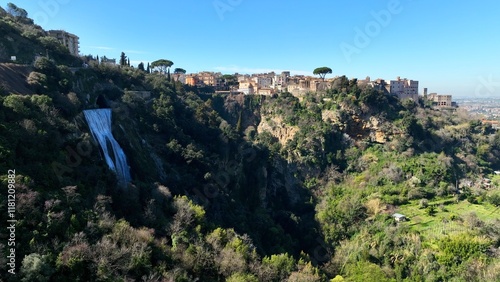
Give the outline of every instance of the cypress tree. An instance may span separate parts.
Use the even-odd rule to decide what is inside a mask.
[[[142,62],[138,64],[138,69],[142,71],[145,71],[143,62]]]
[[[121,66],[125,66],[127,63],[127,57],[126,57],[124,52],[121,52],[119,65]]]

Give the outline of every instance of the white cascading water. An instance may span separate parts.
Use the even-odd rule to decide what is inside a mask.
[[[117,175],[119,182],[126,185],[131,179],[130,173],[125,154],[123,150],[113,136],[111,130],[111,109],[107,108],[101,109],[87,110],[83,111],[88,124],[94,139],[99,143],[103,151],[105,160],[111,170],[113,170]],[[112,151],[114,159],[110,154],[110,150]],[[111,145],[111,149],[107,145]]]

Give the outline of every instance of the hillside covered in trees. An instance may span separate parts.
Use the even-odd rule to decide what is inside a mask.
[[[273,96],[204,94],[160,72],[151,73],[125,65],[117,66],[95,63],[83,68],[81,58],[72,57],[64,47],[52,39],[20,10],[15,14],[0,10],[0,59],[9,61],[4,55],[17,48],[21,64],[1,64],[2,78],[16,73],[24,83],[16,90],[16,82],[0,84],[0,169],[2,222],[7,222],[9,170],[15,170],[16,274],[1,273],[5,281],[376,281],[500,281],[500,178],[493,173],[500,168],[500,132],[460,111],[440,111],[432,108],[424,101],[401,101],[370,88],[359,88],[355,80],[339,76],[328,91],[308,94],[300,99],[288,93]],[[82,110],[110,107],[112,111],[112,133],[127,155],[132,181],[126,185],[120,185],[114,172],[107,166],[99,145],[93,139]],[[2,228],[0,264],[5,268],[8,262],[7,230]],[[409,220],[398,223],[393,217],[394,212],[404,214]],[[35,46],[23,51],[21,46]]]

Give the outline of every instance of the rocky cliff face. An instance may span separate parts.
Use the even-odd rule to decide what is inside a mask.
[[[343,115],[338,111],[324,110],[322,113],[322,118],[324,122],[330,122],[338,125],[348,135],[355,140],[367,139],[371,142],[380,143],[384,143],[390,140],[394,134],[399,134],[399,131],[395,127],[379,116],[372,115],[353,112]]]
[[[266,131],[270,133],[279,140],[280,145],[284,145],[295,137],[295,135],[299,130],[298,126],[293,126],[285,124],[280,116],[265,116],[263,119],[261,116],[261,121],[258,125],[257,130],[258,133],[266,132]]]
[[[390,137],[387,131],[382,128],[383,125],[379,118],[372,116],[363,118],[358,116],[353,116],[348,124],[347,131],[350,137],[356,140],[363,139],[367,139],[371,142],[380,143],[385,143]]]
[[[263,104],[268,104],[263,96],[235,95],[230,95],[224,98],[224,110],[221,114],[232,126],[239,129],[240,133],[247,133],[254,130],[259,134],[267,132],[277,139],[279,143],[282,147],[295,138],[296,134],[301,130],[298,126],[293,126],[285,123],[282,116],[276,113],[276,109],[270,108],[262,109]],[[261,207],[268,207],[274,205],[293,205],[299,201],[301,196],[304,192],[299,180],[297,178],[297,167],[287,161],[277,154],[266,160],[257,162],[253,161],[244,166],[251,166],[252,172],[247,173],[254,175],[254,185],[257,192]]]

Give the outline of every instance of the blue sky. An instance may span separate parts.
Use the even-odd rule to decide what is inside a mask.
[[[174,66],[186,69],[188,73],[202,71],[219,71],[223,73],[246,73],[289,70],[298,74],[311,74],[314,68],[325,65],[333,69],[333,75],[346,75],[350,78],[376,78],[393,79],[399,76],[419,81],[419,90],[426,86],[429,91],[460,96],[500,96],[500,1],[486,0],[478,2],[463,1],[407,0],[342,1],[322,0],[183,0],[143,1],[14,0],[0,2],[4,8],[9,1],[27,10],[29,15],[45,29],[62,29],[80,36],[80,53],[118,58],[123,50],[134,64],[164,58],[174,61]]]

